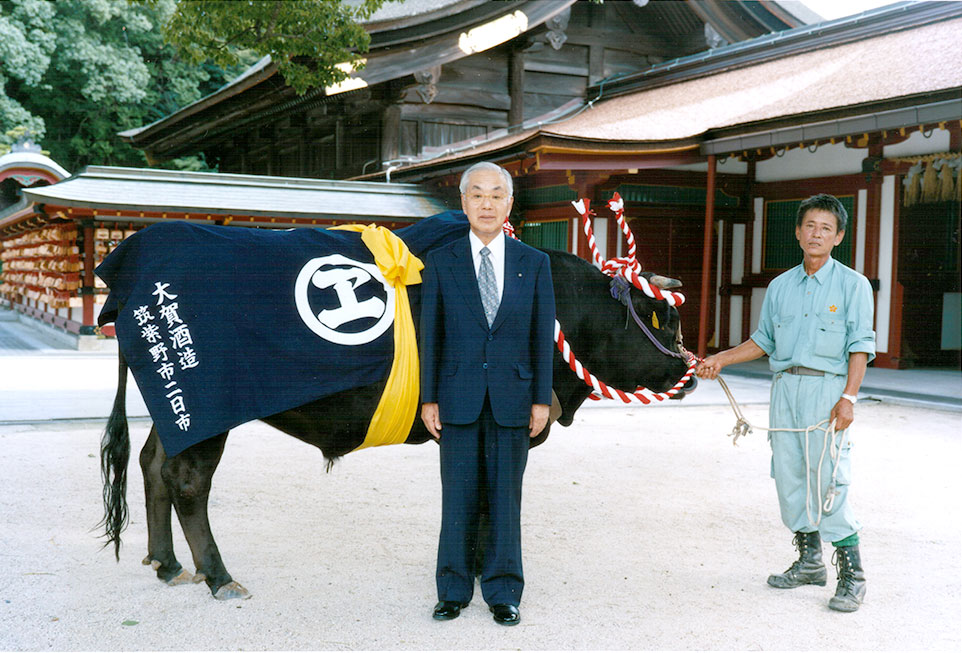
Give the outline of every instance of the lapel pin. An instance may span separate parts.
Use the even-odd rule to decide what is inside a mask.
[[[520,278],[524,275],[523,274],[519,272],[518,275],[519,279]]]

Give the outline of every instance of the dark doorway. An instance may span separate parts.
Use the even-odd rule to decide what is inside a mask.
[[[900,208],[897,277],[902,287],[901,326],[901,354],[898,367],[915,367],[950,366],[958,368],[962,362],[958,341],[959,316],[954,314],[958,306],[958,297],[952,295],[960,292],[960,205],[959,201],[920,204]]]

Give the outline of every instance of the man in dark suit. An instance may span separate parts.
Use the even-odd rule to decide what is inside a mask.
[[[473,596],[480,504],[485,496],[489,505],[490,525],[479,585],[497,623],[513,625],[520,621],[519,605],[523,587],[520,522],[522,476],[526,465],[529,437],[536,437],[547,424],[550,403],[555,308],[548,256],[504,235],[502,228],[513,204],[511,175],[495,164],[483,162],[466,169],[460,184],[462,207],[470,222],[470,234],[430,253],[425,261],[420,330],[422,419],[434,438],[439,439],[442,488],[442,520],[437,567],[438,602],[433,617],[442,621],[457,617]]]

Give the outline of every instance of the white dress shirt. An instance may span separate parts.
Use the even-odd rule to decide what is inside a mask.
[[[487,246],[490,252],[489,259],[493,268],[496,282],[498,299],[500,301],[503,295],[504,279],[505,245],[505,237],[503,232],[500,232]],[[480,251],[485,245],[474,233],[469,231],[469,239],[472,255],[474,268],[476,275],[476,281],[479,277],[482,258]]]

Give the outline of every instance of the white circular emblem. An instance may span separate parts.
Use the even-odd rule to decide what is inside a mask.
[[[312,259],[302,267],[295,281],[294,296],[298,313],[307,327],[321,338],[338,344],[355,346],[371,342],[383,334],[393,322],[395,289],[386,281],[375,264],[359,262],[337,254]]]

